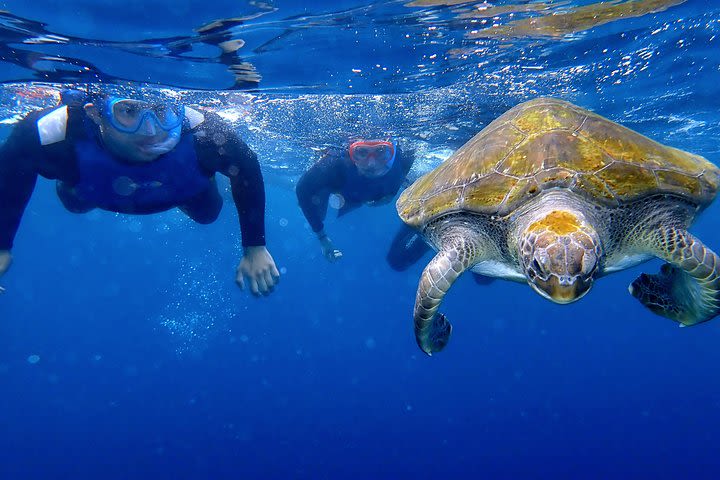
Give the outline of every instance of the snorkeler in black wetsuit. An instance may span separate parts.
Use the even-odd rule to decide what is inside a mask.
[[[264,183],[256,155],[218,115],[198,111],[182,105],[158,91],[112,91],[107,87],[103,92],[53,108],[31,113],[21,120],[0,150],[0,277],[9,267],[12,259],[11,250],[25,208],[32,194],[38,175],[56,181],[57,194],[65,207],[71,212],[84,213],[96,208],[120,213],[151,214],[177,207],[198,223],[211,224],[218,216],[223,204],[215,180],[215,173],[221,173],[229,177],[234,201],[239,215],[244,253],[237,270],[236,281],[242,289],[246,278],[253,294],[269,294],[279,279],[279,273],[271,256],[265,247],[264,215],[265,211]]]
[[[337,213],[340,216],[364,204],[376,205],[386,203],[393,199],[406,180],[415,159],[414,152],[404,152],[392,142],[377,140],[362,140],[351,143],[346,149],[329,151],[303,175],[297,185],[296,191],[299,203],[312,229],[318,237],[324,255],[331,263],[342,257],[341,251],[336,248],[325,232],[323,222],[326,216],[330,194],[339,194],[342,198],[343,204]],[[386,259],[391,268],[397,271],[404,271],[421,259],[431,249],[417,232],[406,225],[402,224],[392,241]],[[478,274],[472,274],[477,284],[488,284],[492,279]]]
[[[296,188],[296,192],[300,206],[313,231],[320,241],[323,254],[328,261],[334,262],[342,257],[341,251],[335,247],[325,231],[323,222],[327,213],[330,194],[339,194],[343,202],[338,212],[339,217],[362,205],[377,205],[384,204],[392,200],[406,179],[415,158],[413,152],[403,152],[399,146],[393,142],[385,140],[359,140],[350,144],[346,149],[329,151],[300,178]]]

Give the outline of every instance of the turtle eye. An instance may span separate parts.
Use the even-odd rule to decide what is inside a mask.
[[[582,274],[586,275],[590,275],[596,269],[597,265],[597,257],[593,251],[585,251],[582,257],[581,268]]]
[[[543,269],[540,263],[537,259],[533,259],[531,266],[537,273],[542,273],[543,271]]]
[[[536,276],[542,280],[548,280],[549,275],[545,266],[547,262],[547,258],[540,257],[534,256],[532,261],[529,267],[534,271]]]
[[[533,258],[533,259],[527,269],[527,276],[532,280],[538,278],[544,278],[545,276],[544,271],[537,259]]]

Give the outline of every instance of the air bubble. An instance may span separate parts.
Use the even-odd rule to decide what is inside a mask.
[[[329,206],[334,209],[341,209],[345,204],[345,200],[343,196],[339,194],[334,194],[330,196],[329,201]]]

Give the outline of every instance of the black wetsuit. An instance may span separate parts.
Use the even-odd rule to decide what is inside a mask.
[[[243,246],[265,246],[264,216],[265,212],[265,190],[257,156],[217,114],[205,113],[203,122],[191,129],[184,124],[180,142],[172,151],[146,164],[131,164],[112,156],[103,146],[97,130],[80,106],[69,106],[64,140],[42,146],[37,121],[53,109],[31,113],[16,126],[8,139],[0,149],[0,250],[10,250],[22,216],[32,194],[38,175],[57,181],[58,196],[68,210],[79,213],[99,208],[120,213],[149,214],[177,207],[198,223],[212,223],[219,214],[223,202],[214,179],[217,172],[230,177],[232,195],[239,214]],[[153,181],[132,182],[134,177],[143,178],[144,173],[152,172]],[[112,185],[105,191],[98,191],[97,185]],[[175,169],[162,170],[163,165],[180,166]],[[92,170],[95,163],[104,167]],[[115,172],[124,173],[114,179]]]
[[[300,206],[313,231],[318,232],[323,229],[323,222],[326,216],[330,194],[342,195],[342,205],[338,212],[338,217],[365,204],[374,202],[380,204],[390,201],[396,194],[405,181],[414,161],[414,154],[410,152],[403,152],[400,147],[396,147],[395,160],[390,170],[383,176],[371,178],[362,175],[350,159],[347,149],[330,151],[303,174],[296,187],[296,192]]]

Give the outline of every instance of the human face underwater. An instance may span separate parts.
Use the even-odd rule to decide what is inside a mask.
[[[155,103],[129,98],[109,97],[99,103],[95,117],[91,116],[99,125],[103,141],[108,149],[114,154],[132,162],[150,162],[171,151],[179,143],[184,115],[184,109],[182,105],[167,101],[162,101]]]
[[[380,140],[360,140],[352,143],[349,148],[349,153],[351,160],[362,174],[369,177],[378,177],[387,173],[392,167],[395,157],[395,148],[394,144],[388,141]]]

